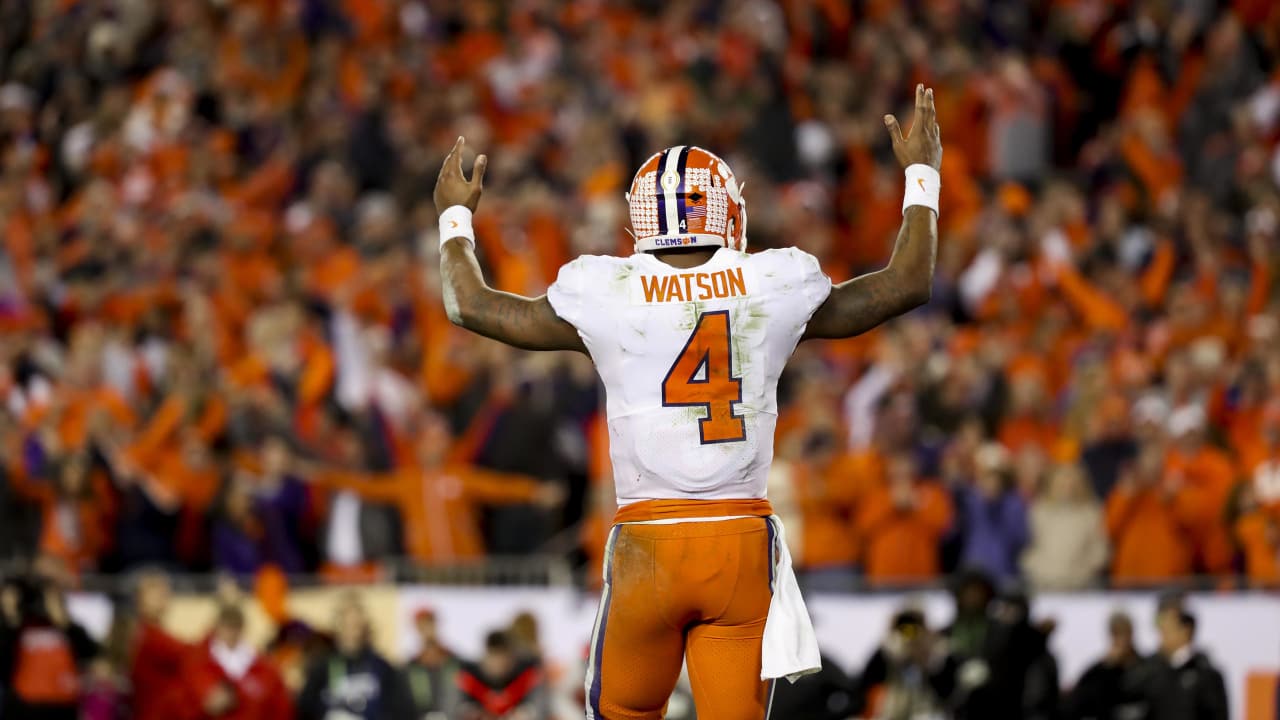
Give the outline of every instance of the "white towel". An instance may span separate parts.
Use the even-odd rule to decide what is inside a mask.
[[[815,633],[795,576],[782,522],[776,514],[768,518],[773,528],[776,557],[772,588],[772,597],[763,634],[761,672],[761,680],[784,677],[793,683],[802,676],[818,672],[822,665]]]

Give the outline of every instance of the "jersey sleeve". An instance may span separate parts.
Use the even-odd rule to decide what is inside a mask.
[[[591,262],[589,256],[582,256],[562,266],[555,281],[547,289],[546,296],[557,316],[574,326],[586,340],[589,303],[585,297]]]
[[[765,275],[772,280],[772,291],[779,296],[791,299],[790,305],[796,322],[804,325],[825,301],[831,292],[832,282],[822,269],[817,257],[793,247],[767,251],[760,255],[770,255],[766,260]]]

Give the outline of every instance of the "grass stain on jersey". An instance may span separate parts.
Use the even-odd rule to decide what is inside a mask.
[[[693,300],[684,303],[686,312],[679,322],[678,326],[680,329],[692,332],[697,326],[706,304],[697,300]]]
[[[752,340],[762,342],[768,317],[767,311],[763,308],[761,303],[749,301],[738,305],[734,312],[734,326],[731,334],[733,346],[733,360],[736,374],[741,378],[752,371]]]
[[[689,424],[698,422],[709,417],[709,413],[707,408],[702,406],[683,407],[681,415],[674,424],[677,427],[687,426]]]
[[[766,323],[769,315],[761,303],[746,303],[746,319],[743,323],[743,329],[749,332],[764,329]]]

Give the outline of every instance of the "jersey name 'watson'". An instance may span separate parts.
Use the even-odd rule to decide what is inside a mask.
[[[670,275],[641,275],[641,282],[646,303],[663,302],[682,302],[742,296],[746,294],[746,286],[741,267],[735,267],[712,272],[682,273]]]

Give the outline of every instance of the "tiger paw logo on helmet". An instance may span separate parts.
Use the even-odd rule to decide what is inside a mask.
[[[639,168],[627,194],[636,252],[651,252],[680,247],[724,247],[745,252],[746,210],[740,187],[727,163],[713,153],[695,146],[675,146],[654,154]]]

